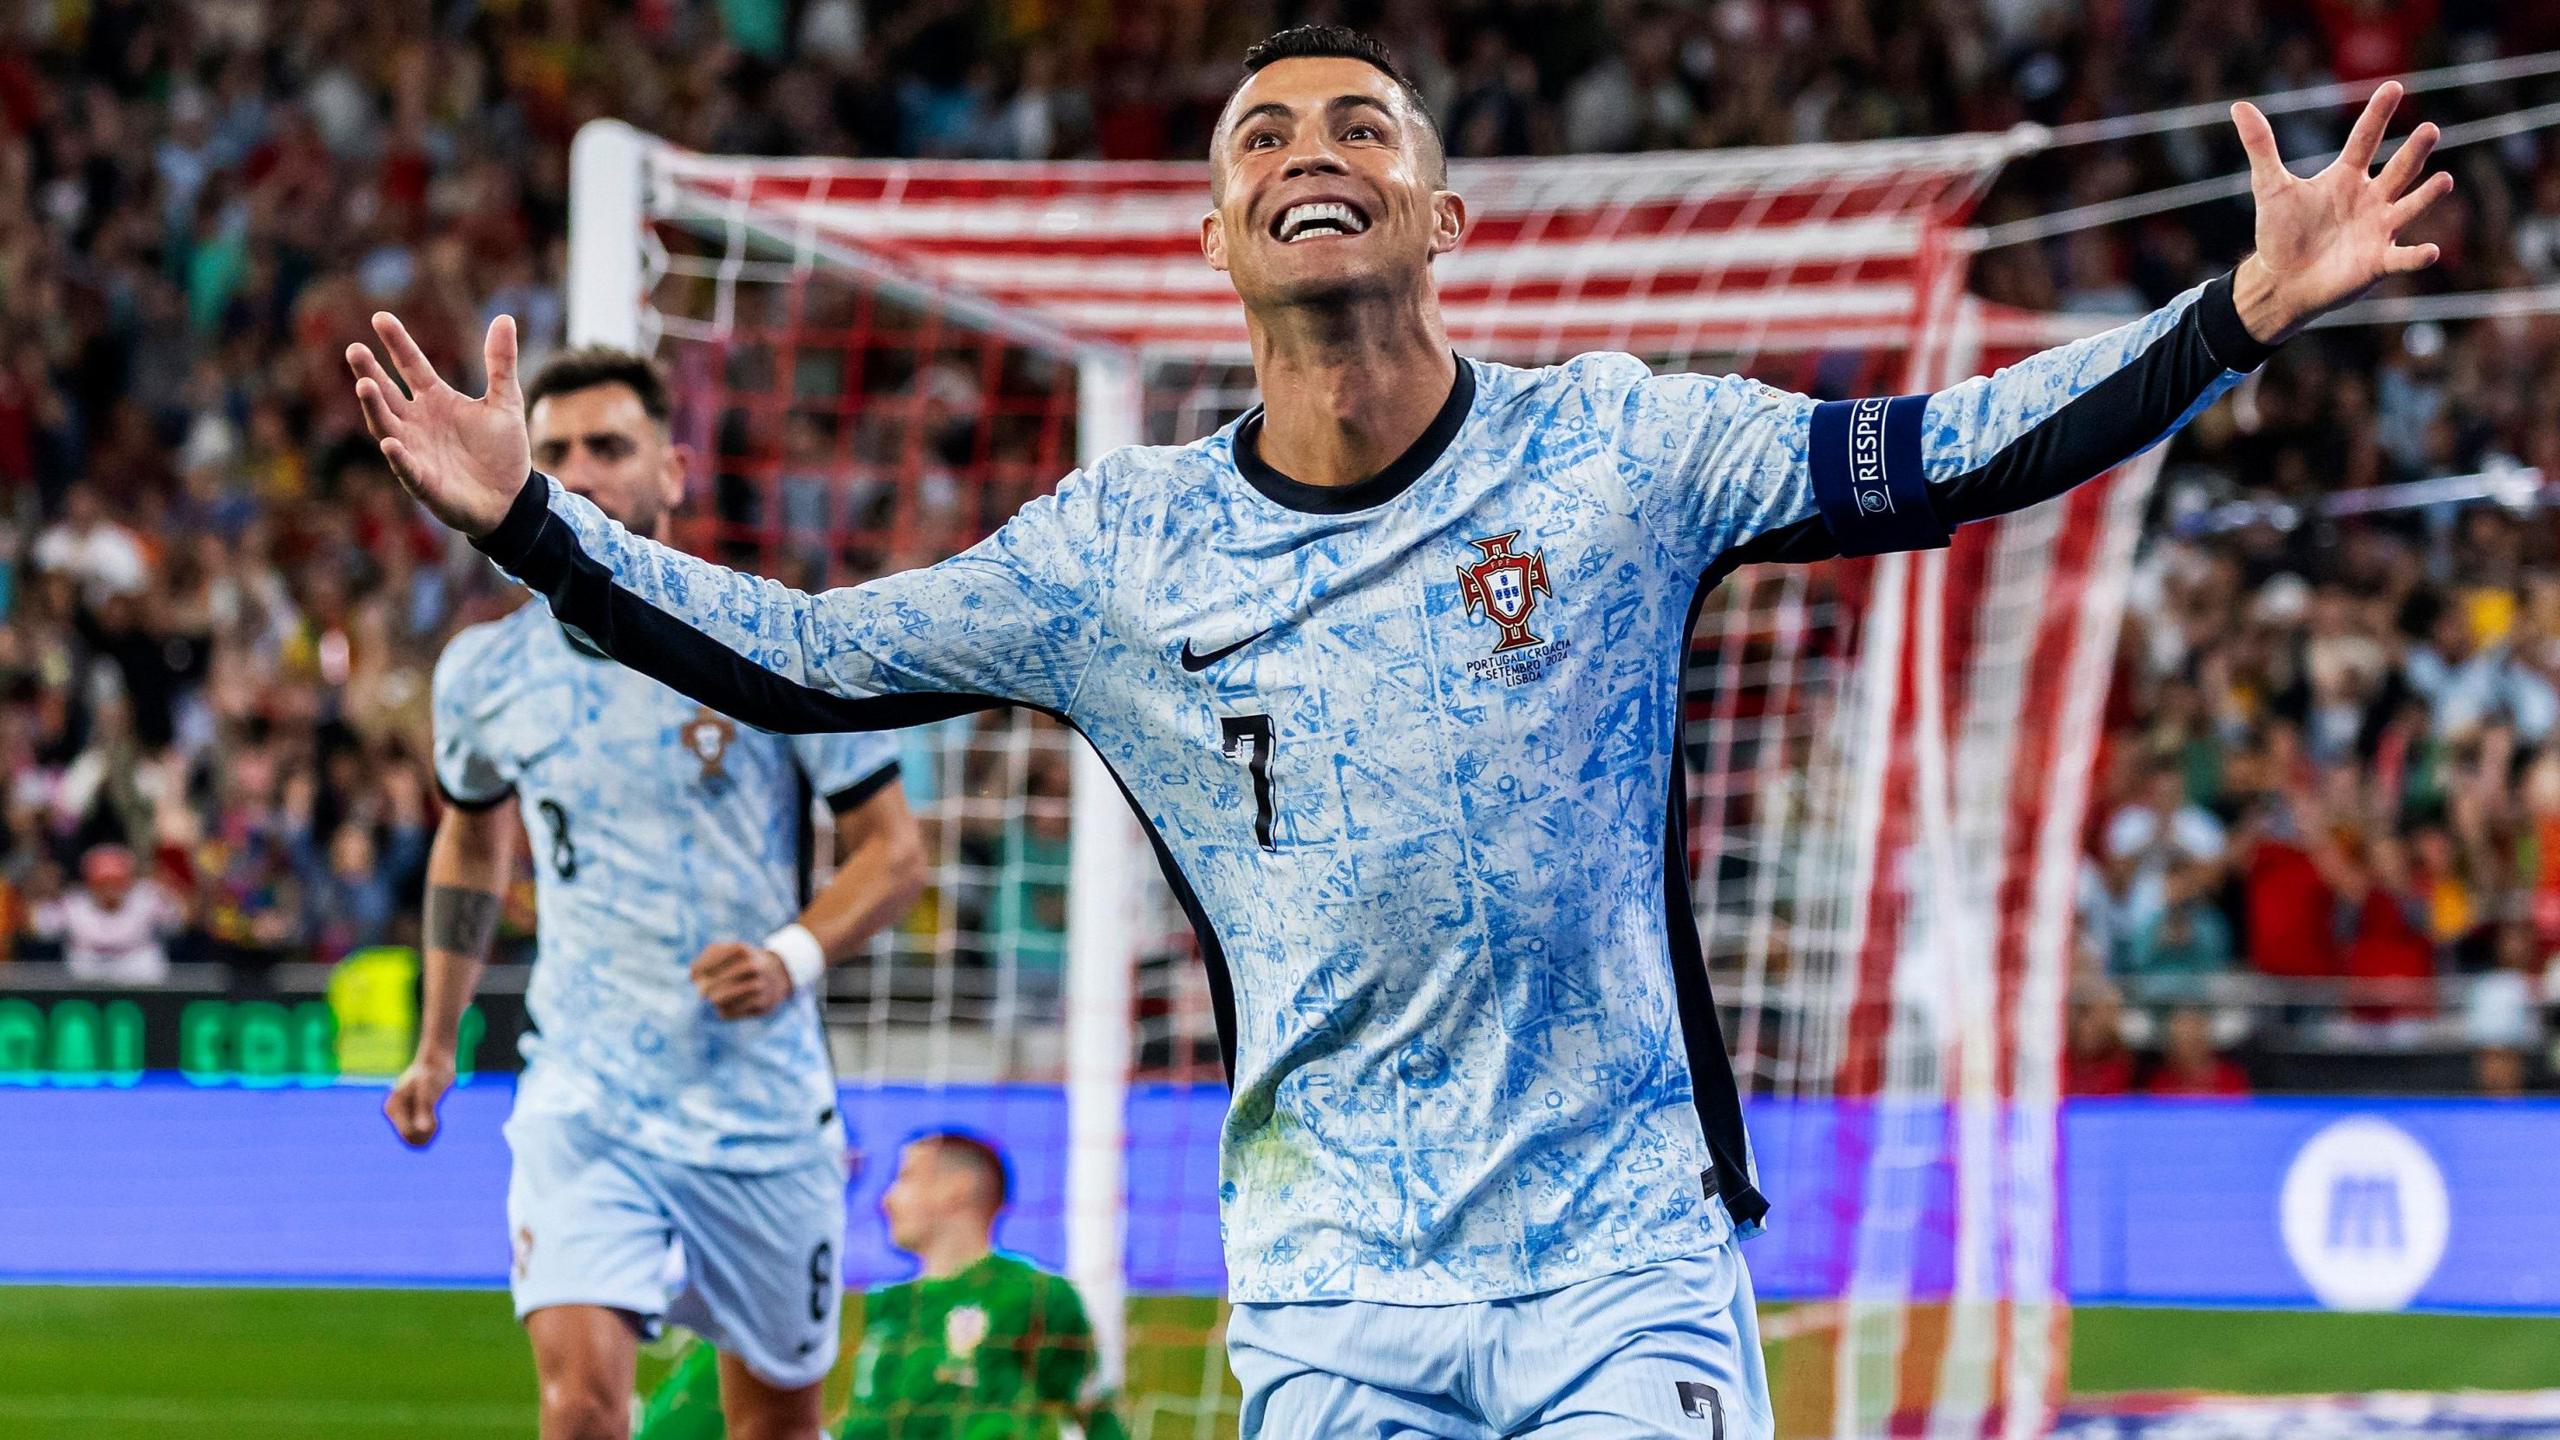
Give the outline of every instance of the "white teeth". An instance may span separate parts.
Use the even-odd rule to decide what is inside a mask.
[[[1312,235],[1355,235],[1364,232],[1368,223],[1350,206],[1336,202],[1315,202],[1294,206],[1284,212],[1278,230],[1283,242],[1293,242]]]

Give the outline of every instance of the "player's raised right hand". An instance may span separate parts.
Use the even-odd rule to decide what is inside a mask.
[[[398,1078],[385,1103],[384,1112],[403,1142],[413,1148],[423,1148],[433,1140],[439,1129],[438,1104],[456,1078],[452,1063],[421,1057],[413,1061]]]
[[[442,380],[399,320],[387,312],[376,312],[371,321],[408,393],[385,373],[369,347],[354,343],[346,353],[365,420],[387,463],[408,490],[444,523],[473,537],[495,530],[530,473],[530,450],[517,377],[517,340],[513,318],[502,314],[491,323],[483,350],[489,393],[479,398],[465,396]]]

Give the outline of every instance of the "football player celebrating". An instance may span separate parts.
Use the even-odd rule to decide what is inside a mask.
[[[1622,353],[1527,370],[1451,354],[1431,265],[1463,242],[1468,216],[1427,109],[1381,48],[1351,31],[1307,26],[1257,46],[1215,132],[1201,251],[1240,295],[1263,404],[1199,442],[1111,452],[950,561],[815,596],[676,553],[625,527],[536,468],[514,402],[512,322],[492,325],[485,399],[446,386],[393,316],[375,320],[405,393],[364,346],[349,351],[366,420],[412,492],[620,660],[761,726],[801,732],[890,726],[1005,702],[1065,716],[1120,775],[1202,937],[1233,1086],[1220,1186],[1243,1434],[1613,1437],[1765,1436],[1771,1423],[1749,1280],[1736,1240],[1765,1214],[1694,928],[1679,821],[1678,706],[1691,618],[1702,592],[1737,564],[1944,545],[1953,526],[2046,500],[2165,439],[2315,316],[2436,255],[2398,238],[2452,182],[2421,177],[2433,126],[2372,169],[2398,87],[2380,89],[2334,164],[2308,179],[2286,173],[2259,112],[2234,110],[2255,174],[2257,250],[2237,268],[2125,326],[1928,395],[1823,403],[1732,376],[1658,375]]]

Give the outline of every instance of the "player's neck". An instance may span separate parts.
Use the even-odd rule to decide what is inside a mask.
[[[938,1279],[949,1278],[970,1268],[992,1253],[991,1235],[966,1233],[946,1238],[937,1237],[915,1252],[925,1278]]]
[[[1380,304],[1345,307],[1293,307],[1271,316],[1255,316],[1250,327],[1264,412],[1258,440],[1260,460],[1289,478],[1308,485],[1349,486],[1372,477],[1406,452],[1434,421],[1454,384],[1454,364],[1436,307],[1415,297],[1382,298]]]

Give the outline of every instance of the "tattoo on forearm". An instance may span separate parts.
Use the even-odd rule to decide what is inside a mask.
[[[484,957],[493,942],[502,907],[499,895],[463,886],[431,884],[427,892],[422,921],[427,948],[446,950],[477,958]]]

